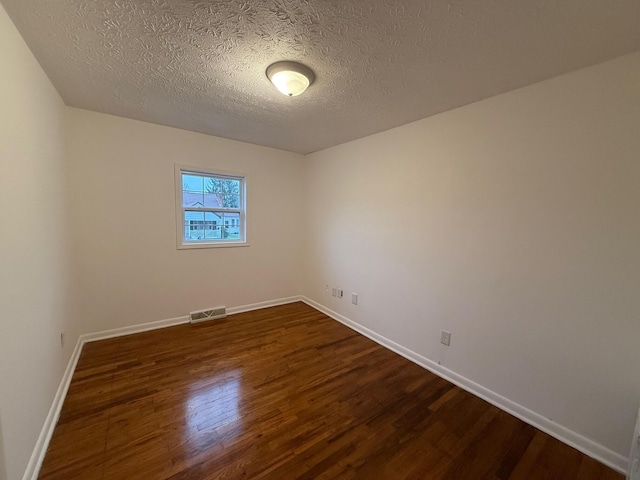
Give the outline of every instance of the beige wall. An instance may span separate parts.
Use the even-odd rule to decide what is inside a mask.
[[[0,5],[0,44],[2,48],[2,71],[0,78],[0,243],[0,359],[0,478],[15,480],[21,478],[39,434],[78,334],[71,306],[69,267],[69,232],[64,134],[64,105],[5,12]],[[66,347],[60,348],[60,330],[66,330]]]
[[[231,307],[296,295],[300,292],[302,204],[303,161],[300,155],[205,135],[77,109],[69,108],[67,114],[72,210],[74,233],[74,254],[82,284],[81,312],[84,333],[187,315],[189,311],[220,305]],[[176,224],[174,186],[174,166],[175,162],[247,174],[247,229],[250,247],[177,250],[176,245]]]
[[[312,299],[419,354],[626,457],[640,396],[640,141],[640,57],[638,53],[310,155],[307,159],[308,239],[305,294]],[[345,298],[337,299],[325,292],[325,284],[345,289]],[[453,332],[449,349],[439,344],[441,328]],[[360,293],[359,306],[350,305],[350,292]]]
[[[417,353],[626,457],[633,423],[639,401],[640,275],[640,54],[631,55],[308,156],[306,160],[296,154],[71,108],[66,108],[0,6],[0,43],[3,47],[3,72],[0,76],[0,305],[0,480],[21,478],[79,332],[92,332],[185,315],[190,310],[223,304],[233,307],[301,293]],[[248,248],[175,249],[174,162],[248,174]],[[325,283],[346,290],[340,301],[325,292]],[[438,343],[441,328],[453,332],[449,349]],[[349,304],[350,292],[360,294],[359,306]],[[66,347],[60,348],[59,331],[66,330]]]

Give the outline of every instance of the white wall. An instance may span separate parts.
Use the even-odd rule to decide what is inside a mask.
[[[64,131],[64,105],[3,9],[0,5],[0,44],[2,48],[2,66],[0,83],[0,306],[0,479],[13,480],[21,478],[40,432],[78,334],[72,307],[69,270],[69,232]],[[66,330],[66,347],[60,348],[60,330]]]
[[[310,298],[384,336],[626,457],[640,397],[640,115],[640,52],[544,82],[308,156],[308,241],[305,294]],[[325,292],[325,284],[345,289],[345,299],[336,299]],[[452,347],[440,346],[440,329],[452,331]],[[359,306],[350,305],[350,292],[360,293]]]
[[[83,331],[90,332],[182,316],[193,310],[221,305],[231,307],[296,295],[300,292],[301,250],[303,160],[300,155],[205,135],[77,109],[69,107],[67,114],[72,210],[74,230],[74,254],[82,284],[81,312],[83,319]],[[174,166],[175,162],[247,174],[247,212],[249,247],[177,250],[174,186]]]
[[[190,310],[223,304],[231,307],[302,293],[396,342],[623,455],[627,455],[633,420],[640,398],[640,348],[640,161],[640,54],[631,55],[309,156],[306,161],[296,154],[65,107],[0,6],[0,43],[3,47],[3,70],[0,80],[0,305],[0,480],[21,477],[78,334],[185,315]],[[192,250],[175,249],[174,162],[248,173],[248,229],[251,247]],[[438,343],[440,328],[452,330],[452,346],[446,349]],[[325,293],[325,284],[346,289],[346,298],[338,300]],[[358,307],[348,303],[351,291],[361,294]],[[66,330],[66,348],[59,347],[59,332]]]

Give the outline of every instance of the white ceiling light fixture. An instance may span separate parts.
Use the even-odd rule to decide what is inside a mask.
[[[268,67],[266,71],[267,76],[277,89],[282,93],[288,96],[297,96],[304,92],[313,82],[315,78],[313,71],[309,68],[299,63],[290,61],[281,61],[273,64]]]

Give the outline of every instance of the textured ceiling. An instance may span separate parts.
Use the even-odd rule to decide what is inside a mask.
[[[240,1],[134,0],[0,0],[68,106],[69,105],[303,153],[311,152],[390,128],[640,49],[640,0],[486,0],[482,1],[300,0]],[[278,60],[297,60],[314,69],[316,81],[303,96],[289,98],[276,91],[264,74],[267,66]]]

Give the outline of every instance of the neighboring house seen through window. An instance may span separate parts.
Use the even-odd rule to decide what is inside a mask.
[[[244,176],[234,175],[184,167],[176,166],[176,200],[178,223],[178,248],[186,248],[220,246],[246,245],[246,231],[245,208],[246,184]]]

